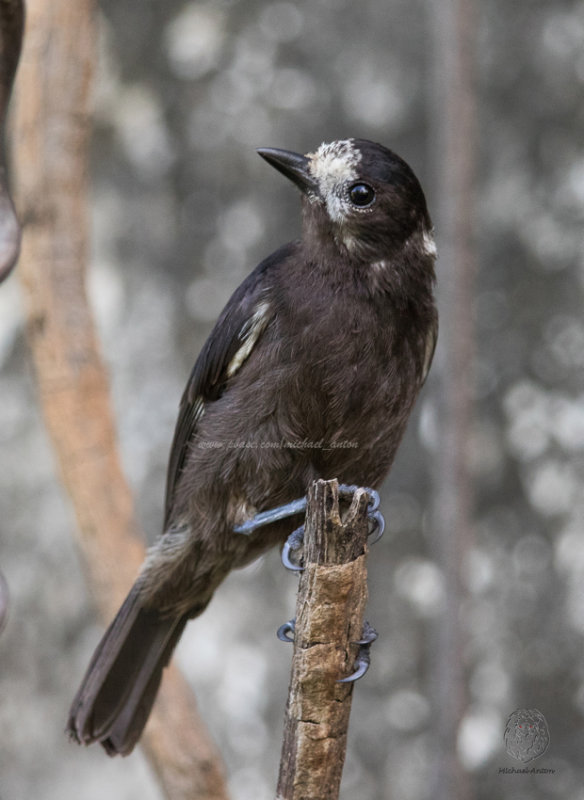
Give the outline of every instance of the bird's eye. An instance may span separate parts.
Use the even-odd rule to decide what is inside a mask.
[[[364,183],[356,183],[349,188],[349,197],[353,205],[354,205],[360,208],[364,208],[369,206],[375,201],[375,192],[372,187]]]

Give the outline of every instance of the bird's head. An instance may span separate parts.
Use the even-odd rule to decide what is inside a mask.
[[[275,148],[262,148],[257,151],[264,159],[296,184],[304,195],[304,238],[321,245],[330,243],[353,258],[374,262],[400,252],[406,243],[415,238],[421,254],[432,258],[436,256],[431,223],[422,189],[415,175],[405,161],[384,146],[362,139],[346,139],[323,144],[314,152],[303,155]]]

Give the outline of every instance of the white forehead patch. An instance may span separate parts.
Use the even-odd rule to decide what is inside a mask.
[[[356,179],[358,175],[357,169],[362,157],[360,151],[354,147],[354,140],[349,139],[322,144],[316,152],[306,155],[310,160],[309,169],[310,173],[317,181],[323,197],[340,184]]]
[[[309,160],[309,172],[317,181],[320,193],[326,204],[331,219],[339,221],[347,215],[348,205],[344,189],[347,183],[354,181],[358,178],[358,167],[362,158],[361,152],[355,147],[354,140],[348,139],[323,144],[313,153],[306,154]]]

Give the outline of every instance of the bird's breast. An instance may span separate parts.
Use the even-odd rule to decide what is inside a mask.
[[[395,319],[389,311],[356,301],[348,302],[342,298],[332,296],[319,304],[311,304],[311,315],[298,313],[293,320],[289,317],[279,320],[282,330],[274,330],[274,337],[280,344],[273,388],[279,417],[292,436],[302,440],[317,443],[322,450],[344,446],[355,451],[369,449],[378,441],[395,439],[395,431],[403,427],[418,387],[415,358]],[[319,313],[313,314],[316,305]]]

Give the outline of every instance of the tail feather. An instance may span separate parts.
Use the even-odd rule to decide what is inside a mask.
[[[67,728],[70,735],[80,743],[89,744],[99,740],[110,755],[130,753],[140,737],[158,691],[163,671],[186,624],[187,618],[162,617],[158,612],[142,607],[138,588],[134,586],[98,646],[71,707]]]

